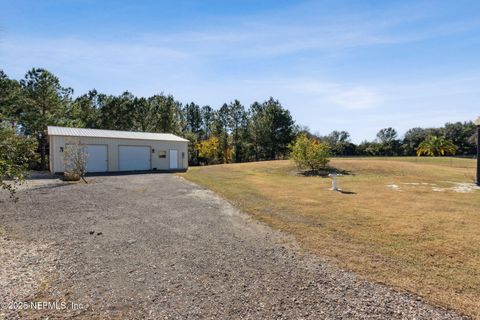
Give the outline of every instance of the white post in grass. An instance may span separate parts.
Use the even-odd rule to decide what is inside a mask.
[[[332,188],[330,190],[334,191],[338,191],[340,190],[337,185],[337,178],[338,176],[342,176],[342,174],[332,173],[331,172],[328,176],[332,178]]]
[[[477,127],[477,164],[476,183],[479,187],[480,185],[480,118],[479,116],[475,122],[475,123]]]

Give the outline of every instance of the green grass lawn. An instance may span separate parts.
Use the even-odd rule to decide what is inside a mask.
[[[459,311],[480,318],[480,191],[473,188],[475,173],[475,161],[466,159],[432,158],[340,158],[332,160],[331,166],[351,173],[339,178],[339,187],[349,193],[341,193],[328,190],[331,184],[330,178],[299,175],[290,161],[276,161],[196,167],[191,168],[181,176],[215,191],[255,218],[268,224],[274,228],[293,234],[305,250],[330,258],[342,267],[352,270],[368,278],[419,294],[432,303],[450,307]]]

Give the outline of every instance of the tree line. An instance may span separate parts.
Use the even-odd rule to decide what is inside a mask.
[[[289,111],[282,106],[279,101],[271,98],[263,102],[254,102],[248,109],[237,100],[224,104],[217,109],[210,106],[200,106],[194,102],[182,104],[171,95],[159,94],[148,97],[137,97],[127,91],[118,96],[108,95],[92,90],[73,99],[73,89],[63,87],[56,76],[44,69],[32,69],[19,81],[10,78],[0,70],[0,120],[3,126],[13,127],[17,132],[27,136],[35,137],[38,143],[40,169],[45,169],[48,144],[46,133],[47,126],[51,125],[132,131],[165,132],[176,134],[189,140],[189,160],[191,164],[240,162],[277,159],[284,158],[288,151],[288,147],[295,137],[297,129]]]
[[[351,143],[350,134],[346,131],[334,131],[328,135],[314,135],[307,131],[303,131],[311,138],[317,139],[328,143],[331,147],[332,154],[338,156],[414,156],[418,154],[419,148],[422,144],[433,144],[437,143],[443,144],[450,155],[457,155],[466,156],[476,154],[476,126],[472,121],[464,122],[446,123],[444,126],[435,128],[425,128],[417,127],[409,129],[402,138],[395,129],[390,127],[382,129],[376,134],[376,139],[369,141],[365,140],[358,144]],[[433,155],[444,155],[440,153]]]
[[[325,136],[313,134],[306,128],[296,124],[288,109],[284,108],[278,100],[270,98],[262,102],[255,102],[247,107],[237,100],[218,106],[201,106],[193,102],[184,104],[176,100],[172,95],[158,94],[148,97],[138,97],[127,91],[117,96],[104,94],[93,90],[74,98],[72,88],[64,87],[56,76],[45,69],[33,68],[26,73],[23,79],[18,80],[10,78],[0,69],[0,128],[13,128],[16,133],[36,140],[38,159],[32,159],[38,163],[38,169],[46,169],[48,149],[46,130],[48,125],[79,127],[132,131],[165,132],[176,134],[189,140],[189,159],[190,165],[268,160],[285,158],[288,154],[293,141],[300,133],[329,144],[332,154],[338,156],[361,155],[383,156],[406,155],[415,155],[418,146],[430,136],[440,136],[453,142],[458,154],[475,154],[475,125],[470,122],[447,123],[442,128],[414,128],[409,130],[402,140],[394,128],[386,128],[379,131],[374,141],[364,141],[358,145],[353,143],[348,131],[335,131]]]

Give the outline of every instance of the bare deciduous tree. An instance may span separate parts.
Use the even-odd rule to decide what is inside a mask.
[[[85,146],[80,143],[76,143],[74,144],[66,145],[64,153],[64,174],[67,179],[77,181],[81,179],[86,183],[88,183],[85,178],[88,154]]]

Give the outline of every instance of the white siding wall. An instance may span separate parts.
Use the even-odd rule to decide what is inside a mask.
[[[178,169],[188,169],[188,142],[170,141],[142,140],[105,138],[82,137],[50,136],[50,155],[54,157],[50,161],[51,165],[50,171],[59,173],[64,171],[64,153],[60,151],[61,147],[65,148],[65,144],[73,144],[75,143],[108,145],[108,171],[111,172],[119,171],[118,146],[122,145],[143,146],[148,146],[155,151],[151,156],[152,169],[155,168],[158,170],[169,170],[169,154],[168,150],[173,149],[178,150]],[[159,158],[159,151],[167,151],[167,158]],[[183,152],[184,157],[181,156]]]

